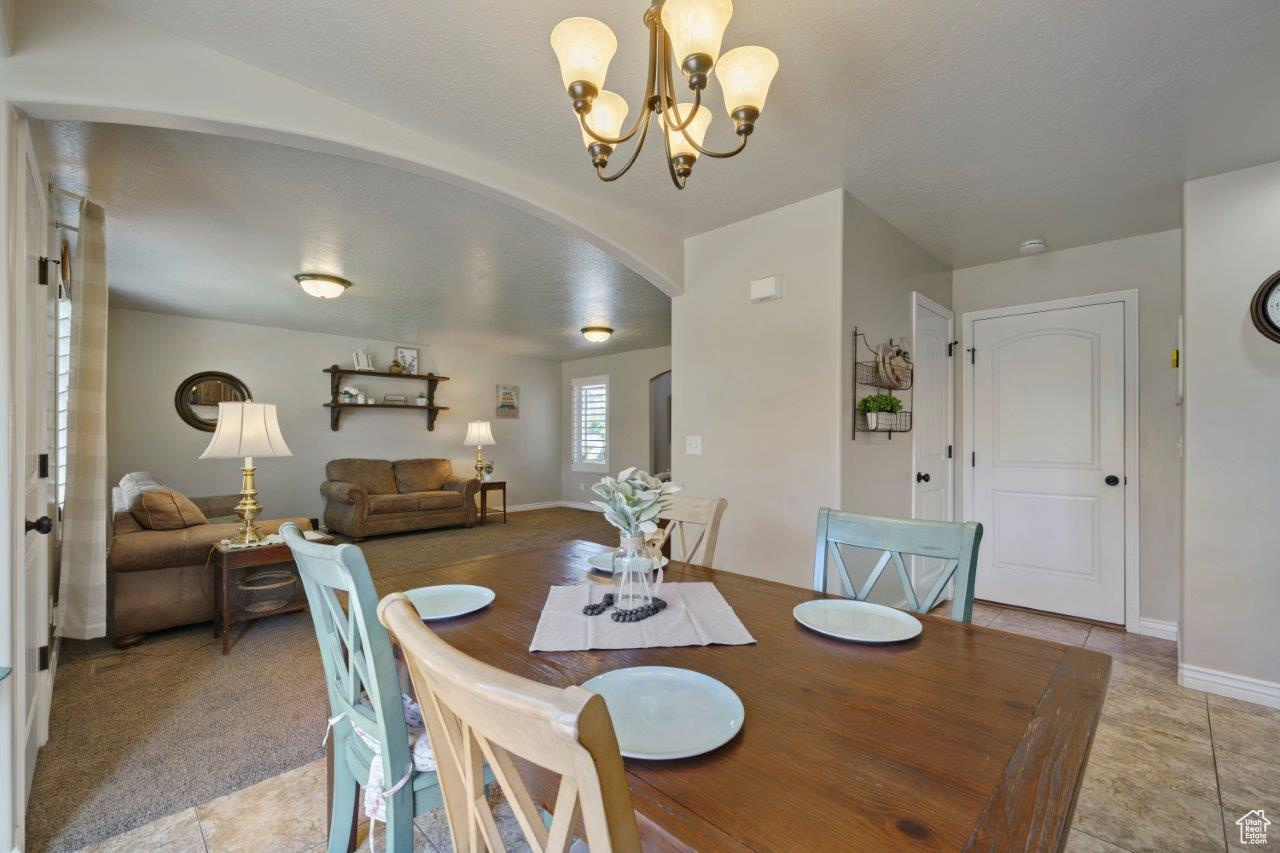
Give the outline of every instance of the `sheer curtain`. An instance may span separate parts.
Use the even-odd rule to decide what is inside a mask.
[[[107,283],[104,209],[86,200],[82,208],[72,286],[72,319],[66,497],[59,596],[59,634],[83,640],[106,635],[106,555],[109,517],[106,448]]]

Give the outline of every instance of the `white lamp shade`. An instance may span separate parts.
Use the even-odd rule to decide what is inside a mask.
[[[585,17],[575,17],[563,20],[552,31],[550,41],[559,62],[564,86],[568,89],[573,83],[581,81],[592,84],[598,89],[602,89],[608,67],[617,49],[617,40],[611,29],[599,20]]]
[[[721,57],[715,71],[722,89],[726,109],[730,116],[739,108],[751,107],[762,112],[771,83],[779,68],[779,59],[770,49],[757,46],[743,46],[729,51]]]
[[[216,429],[210,443],[199,458],[204,459],[226,459],[256,457],[286,457],[292,455],[282,436],[277,417],[276,405],[248,402],[220,402]]]
[[[689,122],[684,131],[667,129],[666,132],[672,157],[683,154],[691,155],[695,159],[699,154],[686,138],[685,131],[698,145],[702,145],[710,123],[713,116],[706,106],[699,106],[697,112]],[[687,121],[693,106],[691,103],[678,104],[679,116]]]
[[[618,138],[629,110],[627,103],[620,95],[608,90],[602,90],[593,103],[591,112],[585,116],[585,122],[597,135],[609,138]],[[583,129],[582,136],[584,143],[588,148],[598,142]]]
[[[669,37],[675,61],[679,64],[692,54],[701,53],[709,55],[713,63],[718,58],[724,32],[732,16],[733,8],[731,0],[666,0],[661,9],[661,22]]]
[[[484,421],[473,421],[468,423],[466,437],[464,441],[464,446],[487,446],[496,444],[491,429],[490,422]]]

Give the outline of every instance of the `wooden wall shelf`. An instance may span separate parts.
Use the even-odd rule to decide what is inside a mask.
[[[394,373],[378,371],[359,371],[334,365],[322,371],[331,375],[331,400],[323,405],[330,410],[331,430],[338,431],[341,415],[344,410],[363,409],[390,409],[423,411],[427,412],[427,431],[433,431],[439,412],[449,410],[448,406],[439,406],[435,404],[435,393],[439,382],[447,381],[449,377],[429,373],[423,374]],[[338,400],[342,377],[347,375],[423,381],[427,382],[427,406],[422,406],[409,403],[402,404],[396,403],[343,403]]]

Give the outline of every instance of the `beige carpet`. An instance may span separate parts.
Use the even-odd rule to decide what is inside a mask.
[[[159,633],[125,654],[113,650],[105,640],[63,643],[52,705],[49,742],[40,752],[27,815],[27,845],[32,850],[73,850],[270,777],[320,757],[328,710],[320,660],[309,616],[301,612],[238,626],[231,654],[223,657],[208,624]],[[512,513],[507,524],[491,521],[483,527],[388,536],[361,544],[374,577],[418,566],[442,564],[486,554],[554,544],[573,538],[616,543],[616,533],[596,514],[566,508]]]

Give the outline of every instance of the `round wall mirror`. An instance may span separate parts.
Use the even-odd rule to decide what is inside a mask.
[[[175,394],[175,406],[182,420],[199,430],[213,432],[216,428],[219,402],[242,402],[251,399],[250,391],[242,381],[228,373],[209,371],[190,376],[180,384]]]

